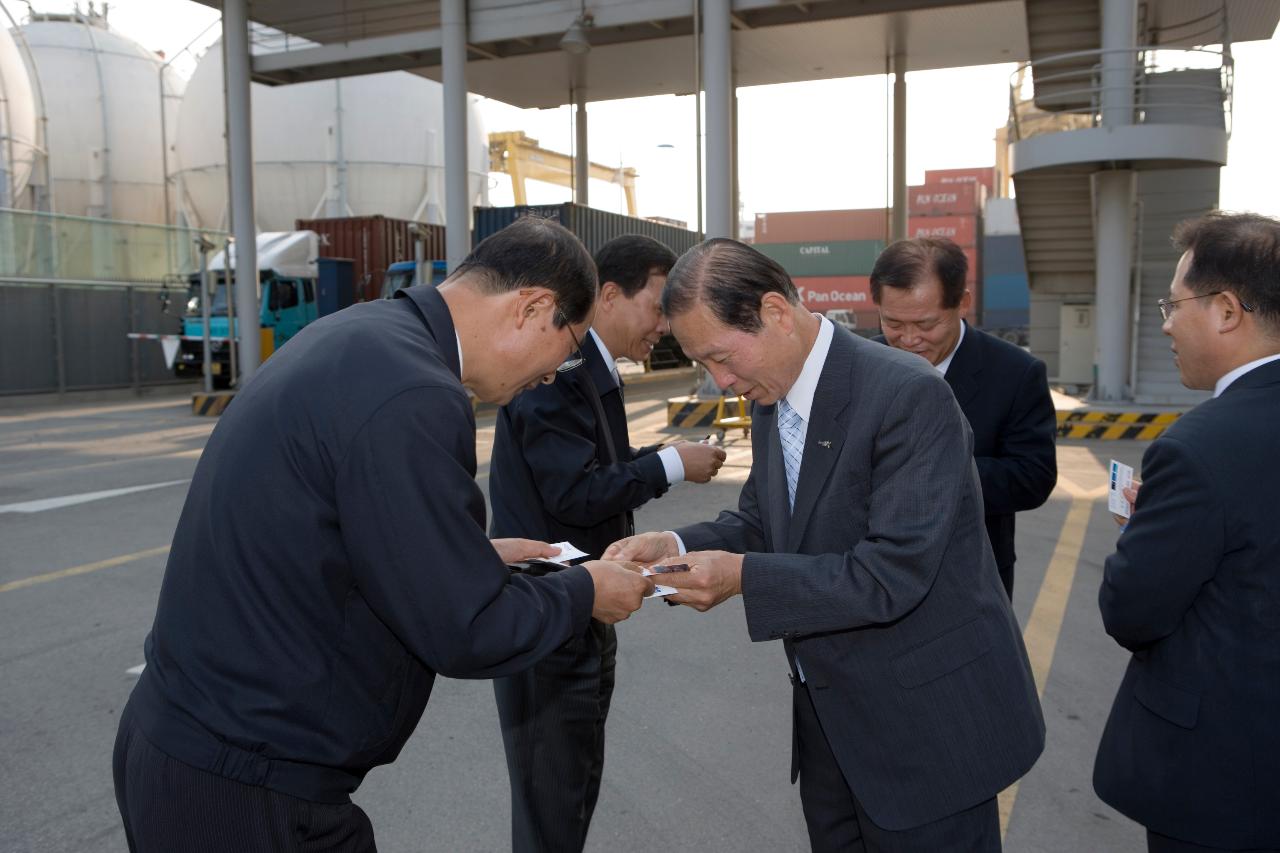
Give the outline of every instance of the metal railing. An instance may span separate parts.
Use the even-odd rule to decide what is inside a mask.
[[[1013,142],[1043,134],[1101,126],[1104,96],[1120,95],[1126,102],[1132,97],[1131,124],[1190,124],[1222,127],[1230,134],[1234,67],[1229,50],[1149,46],[1128,50],[1094,50],[1073,52],[1020,63],[1010,78],[1009,141]],[[1118,54],[1132,57],[1131,71],[1122,85],[1104,85],[1103,58]]]

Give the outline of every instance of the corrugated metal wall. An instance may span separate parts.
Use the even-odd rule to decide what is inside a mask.
[[[131,341],[126,337],[129,332],[179,333],[186,300],[186,285],[169,287],[170,314],[165,315],[161,300],[162,288],[154,284],[102,284],[22,282],[0,280],[0,395],[90,390],[175,384],[179,382],[165,366],[160,344],[154,341]]]
[[[666,245],[679,255],[696,245],[702,238],[700,234],[689,230],[570,203],[556,205],[524,206],[493,208],[477,207],[474,211],[473,245],[510,224],[522,215],[532,215],[555,220],[579,237],[589,252],[593,254],[611,239],[627,234],[638,234],[651,237]]]

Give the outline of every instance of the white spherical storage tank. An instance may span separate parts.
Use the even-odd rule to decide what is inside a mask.
[[[407,72],[385,73],[272,87],[254,83],[251,91],[256,225],[259,231],[291,230],[296,219],[376,215],[444,224],[443,91],[441,84]],[[227,189],[221,44],[214,44],[201,59],[186,88],[178,120],[175,176],[183,208],[194,226],[226,228]],[[475,203],[487,194],[488,145],[479,110],[473,100],[468,109],[468,161],[470,200]]]
[[[0,29],[0,207],[14,207],[26,187],[32,171],[37,148],[37,112],[34,92],[18,45],[7,30]]]
[[[164,223],[166,214],[165,151],[166,131],[171,142],[183,80],[155,54],[109,28],[100,16],[68,15],[39,15],[21,27],[35,67],[28,69],[42,91],[47,120],[48,163],[55,212],[147,223]]]

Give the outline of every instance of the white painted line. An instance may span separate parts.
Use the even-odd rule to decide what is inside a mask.
[[[140,676],[147,664],[143,663],[126,670],[126,674],[134,677]]]
[[[25,513],[35,513],[124,495],[182,484],[191,483],[190,478],[180,480],[109,490],[4,505],[0,505],[0,513],[12,512]]]

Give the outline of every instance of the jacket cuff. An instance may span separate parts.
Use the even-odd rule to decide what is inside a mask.
[[[582,566],[573,566],[556,573],[557,577],[561,578],[570,599],[570,609],[571,629],[574,636],[583,634],[590,623],[594,602],[595,593],[594,584],[588,571]]]

